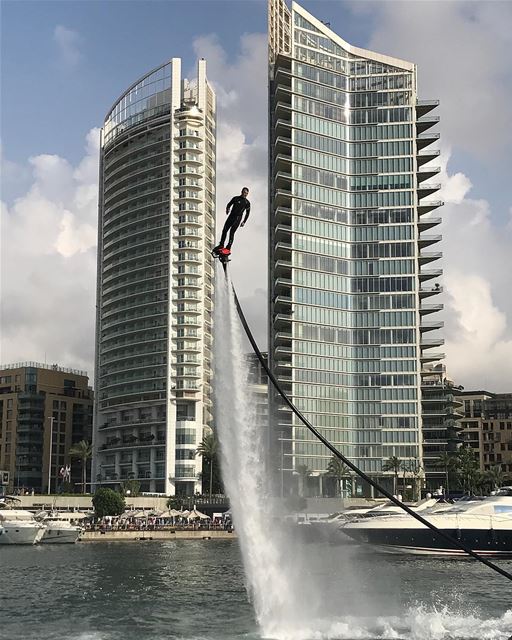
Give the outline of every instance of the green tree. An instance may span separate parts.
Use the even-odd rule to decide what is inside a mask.
[[[348,466],[336,456],[333,455],[329,461],[326,475],[330,476],[336,479],[336,495],[341,495],[343,487],[343,480],[346,478],[351,476],[350,470]]]
[[[455,454],[450,452],[443,452],[439,457],[435,464],[436,468],[437,467],[443,468],[445,473],[445,495],[448,496],[450,489],[450,477],[457,468],[457,458]]]
[[[473,494],[475,490],[479,472],[479,464],[474,451],[471,447],[460,447],[457,452],[457,463],[456,467],[458,479],[464,493]]]
[[[140,495],[140,489],[141,485],[139,481],[134,479],[129,479],[121,482],[121,492],[124,496],[128,495],[132,497],[136,497]]]
[[[101,518],[105,516],[114,516],[121,515],[125,510],[126,506],[124,497],[120,493],[108,488],[98,488],[92,499],[96,517]]]
[[[180,497],[174,496],[170,496],[168,499],[166,504],[169,509],[181,510],[183,506],[183,499]]]
[[[393,456],[386,460],[382,468],[383,471],[392,471],[394,475],[393,492],[396,496],[398,488],[398,474],[402,467],[402,462],[397,456]]]
[[[87,461],[91,458],[92,454],[92,446],[89,442],[85,440],[81,440],[81,441],[72,445],[69,451],[69,455],[72,457],[79,458],[81,462],[82,472],[82,493],[85,494],[86,493],[86,489]]]
[[[207,461],[209,468],[209,496],[212,497],[213,477],[213,470],[217,455],[218,447],[217,441],[213,432],[209,432],[204,435],[202,440],[195,453],[203,458],[203,463]]]
[[[485,476],[487,480],[491,486],[491,490],[496,490],[503,486],[504,482],[504,474],[501,465],[494,465],[486,472]]]

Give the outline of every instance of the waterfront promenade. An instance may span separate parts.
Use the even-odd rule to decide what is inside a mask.
[[[236,538],[236,533],[231,529],[210,529],[172,528],[174,529],[136,530],[87,530],[80,538],[80,542],[122,542],[137,541],[166,540],[223,540]]]

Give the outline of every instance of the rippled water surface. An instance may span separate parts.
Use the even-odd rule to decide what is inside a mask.
[[[36,547],[0,547],[0,639],[58,640],[227,640],[238,638],[253,640],[260,638],[245,589],[243,569],[236,541],[207,540],[133,543],[99,543]],[[470,560],[458,560],[380,556],[351,545],[307,544],[301,550],[316,559],[316,582],[320,584],[327,614],[320,620],[313,620],[304,634],[314,640],[382,638],[420,640],[451,640],[455,639],[506,640],[512,635],[512,585],[504,578]],[[294,640],[282,629],[278,640]],[[512,572],[512,561],[501,561],[502,566]]]

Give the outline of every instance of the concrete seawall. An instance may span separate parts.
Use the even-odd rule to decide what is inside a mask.
[[[174,540],[215,540],[236,539],[236,533],[222,530],[186,530],[124,531],[86,531],[81,537],[80,542],[101,542],[124,541]]]

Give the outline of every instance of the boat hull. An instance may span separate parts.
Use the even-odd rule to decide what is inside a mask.
[[[5,521],[0,529],[0,545],[32,545],[39,542],[44,532],[44,528],[37,526],[28,526],[13,522],[12,524]]]
[[[360,528],[342,527],[341,531],[357,542],[371,545],[375,549],[388,553],[402,553],[423,555],[466,556],[465,552],[427,528],[416,529],[406,528]],[[443,532],[481,555],[489,556],[512,557],[512,530],[502,529],[442,529]]]
[[[77,542],[82,532],[81,528],[75,527],[66,528],[52,527],[51,525],[47,525],[43,536],[40,541],[41,544],[73,544]]]

